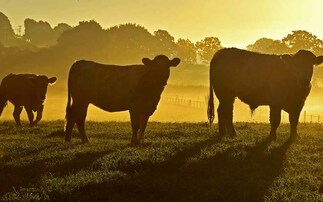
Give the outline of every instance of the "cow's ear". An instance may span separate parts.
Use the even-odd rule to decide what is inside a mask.
[[[152,60],[151,60],[148,58],[143,58],[142,61],[143,64],[147,66],[151,66]]]
[[[323,56],[320,56],[316,57],[316,60],[314,64],[317,65],[319,65],[323,63]]]
[[[286,63],[291,63],[292,59],[292,56],[288,54],[285,54],[280,56],[281,60],[282,60]]]
[[[48,83],[53,85],[57,80],[57,78],[56,77],[52,77],[48,79]]]
[[[178,58],[174,58],[174,59],[170,61],[170,66],[175,67],[180,63],[180,59]]]

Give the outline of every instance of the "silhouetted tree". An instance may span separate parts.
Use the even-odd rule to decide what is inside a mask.
[[[291,50],[287,47],[285,43],[284,43],[280,40],[274,40],[272,44],[268,47],[267,48],[267,53],[274,54],[284,54],[291,53]]]
[[[53,28],[54,37],[55,39],[55,43],[57,43],[57,41],[61,34],[66,31],[71,29],[73,28],[69,25],[65,23],[59,23],[58,25]]]
[[[197,50],[198,55],[199,55],[202,62],[209,63],[213,56],[215,52],[216,52],[222,48],[220,40],[216,37],[207,37],[202,40],[198,42],[197,41],[195,45]]]
[[[197,55],[196,51],[196,48],[194,44],[188,39],[183,39],[179,38],[176,44],[176,53],[179,58],[181,58],[182,63],[187,64],[197,63],[196,62]]]
[[[175,54],[175,52],[176,45],[174,37],[169,34],[166,30],[160,30],[160,29],[154,32],[154,34],[155,38],[158,40],[159,44],[158,43],[160,54],[168,55],[166,56],[171,57]]]
[[[313,34],[303,30],[299,30],[295,31],[292,31],[292,34],[288,34],[287,36],[282,39],[282,42],[286,44],[291,51],[292,52],[296,52],[301,49],[310,50],[316,54],[322,54],[323,47],[323,43],[321,39],[319,39],[314,35]]]
[[[247,49],[253,51],[262,53],[273,54],[281,54],[290,53],[290,49],[286,46],[286,44],[279,40],[275,40],[267,38],[262,38],[258,40],[253,44],[247,46]]]
[[[15,40],[15,34],[13,30],[9,20],[7,16],[0,12],[0,44],[1,42],[4,46],[8,46],[12,45],[13,41]]]
[[[116,26],[109,28],[106,32],[107,41],[106,41],[109,52],[109,61],[126,64],[133,63],[141,63],[141,59],[144,57],[153,57],[160,54],[161,43],[152,34],[148,32],[148,30],[141,26],[136,24],[132,24],[128,23],[129,24],[124,24]]]
[[[73,28],[69,25],[65,23],[60,23],[56,26],[55,26],[53,30],[54,30],[54,31],[58,36],[64,32],[64,31],[72,29]]]
[[[83,21],[78,23],[80,24],[71,29],[66,30],[59,36],[58,40],[58,46],[60,50],[70,57],[76,59],[90,59],[94,60],[98,57],[97,55],[103,51],[102,49],[104,45],[103,41],[105,38],[104,31],[100,25],[96,21],[90,20],[92,21]]]
[[[70,26],[65,23],[62,23],[58,24],[53,30],[49,23],[45,21],[38,21],[38,22],[32,19],[27,19],[24,21],[25,29],[25,33],[23,37],[25,40],[37,46],[42,47],[48,47],[56,44],[57,42],[58,37],[65,31],[71,29],[71,26]]]
[[[251,44],[246,47],[248,50],[262,53],[268,53],[268,47],[270,47],[274,42],[274,40],[273,39],[265,38],[260,38],[262,39],[258,39],[254,44]]]
[[[37,22],[37,21],[27,18],[29,19],[25,19],[24,23],[25,29],[25,33],[23,37],[24,39],[37,46],[43,47],[46,46],[54,45],[56,40],[52,30],[51,26],[48,22],[42,21]]]

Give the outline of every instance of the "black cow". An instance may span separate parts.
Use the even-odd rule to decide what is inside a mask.
[[[176,66],[180,63],[180,59],[176,58],[169,60],[165,55],[159,55],[152,60],[145,58],[141,59],[144,65],[132,65],[126,66],[106,65],[84,60],[75,62],[70,69],[68,81],[68,101],[66,109],[66,117],[67,121],[65,135],[65,141],[71,141],[71,133],[73,128],[76,123],[83,142],[89,142],[85,133],[84,126],[87,113],[87,108],[90,103],[106,111],[113,112],[129,110],[133,134],[131,144],[140,144],[144,138],[144,133],[149,117],[153,114],[157,107],[162,92],[167,83],[170,73],[170,66]],[[71,98],[73,101],[71,105]]]
[[[210,124],[214,121],[213,89],[219,101],[218,114],[219,134],[223,135],[228,132],[232,137],[236,135],[232,122],[233,114],[233,104],[236,96],[245,103],[249,105],[251,110],[255,110],[259,105],[269,105],[270,109],[270,121],[271,125],[270,138],[276,138],[276,131],[280,123],[281,117],[281,109],[289,113],[290,129],[290,133],[292,138],[297,135],[297,126],[300,113],[311,88],[311,79],[313,71],[313,65],[317,65],[323,63],[323,56],[316,57],[311,51],[301,50],[292,55],[274,55],[262,54],[234,48],[228,48],[218,51],[214,56],[210,65],[210,92],[208,110],[207,112]]]
[[[30,123],[30,127],[36,125],[41,119],[45,101],[48,84],[52,84],[56,82],[57,78],[56,77],[48,78],[47,76],[41,75],[38,76],[34,74],[8,74],[2,81],[0,88],[0,116],[3,110],[6,105],[8,100],[14,105],[14,109],[13,116],[17,125],[21,125],[20,120],[20,116],[23,106],[27,112]],[[33,111],[38,113],[35,122]]]

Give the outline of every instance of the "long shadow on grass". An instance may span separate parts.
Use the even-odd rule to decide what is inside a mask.
[[[49,173],[55,176],[61,177],[71,173],[77,172],[80,170],[90,168],[95,161],[101,157],[114,151],[98,151],[96,152],[86,153],[82,153],[78,154],[70,160],[63,161],[58,157],[48,158],[40,160],[35,161],[27,165],[22,167],[4,166],[0,166],[0,195],[8,192],[13,191],[13,188],[17,189],[20,187],[26,187],[31,186],[35,187],[40,181],[41,177]]]
[[[263,201],[268,188],[275,178],[280,175],[285,154],[291,143],[290,139],[274,149],[269,153],[265,152],[271,142],[268,138],[253,146],[247,146],[243,149],[247,154],[243,157],[234,157],[232,147],[207,159],[200,160],[187,166],[186,159],[199,153],[208,143],[202,142],[184,151],[178,153],[172,158],[161,164],[152,166],[148,169],[142,170],[138,173],[120,182],[112,183],[106,183],[86,186],[74,192],[72,195],[74,199],[88,201],[106,200],[113,201],[122,201],[126,200],[135,201]]]

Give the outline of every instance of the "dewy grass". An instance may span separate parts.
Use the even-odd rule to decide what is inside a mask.
[[[150,122],[147,129],[145,143],[137,147],[130,146],[131,134],[131,127],[129,122],[88,122],[86,125],[91,144],[82,144],[75,129],[72,143],[64,144],[63,121],[47,121],[34,128],[25,127],[17,128],[13,122],[0,122],[0,193],[2,201],[151,201],[155,200],[162,201],[323,201],[323,139],[322,132],[323,126],[319,124],[299,124],[299,135],[296,140],[289,140],[289,124],[282,124],[278,131],[277,140],[271,141],[267,139],[270,128],[269,124],[235,123],[238,136],[234,138],[227,137],[219,138],[217,132],[215,124],[210,130],[207,124],[201,123],[166,123]]]

